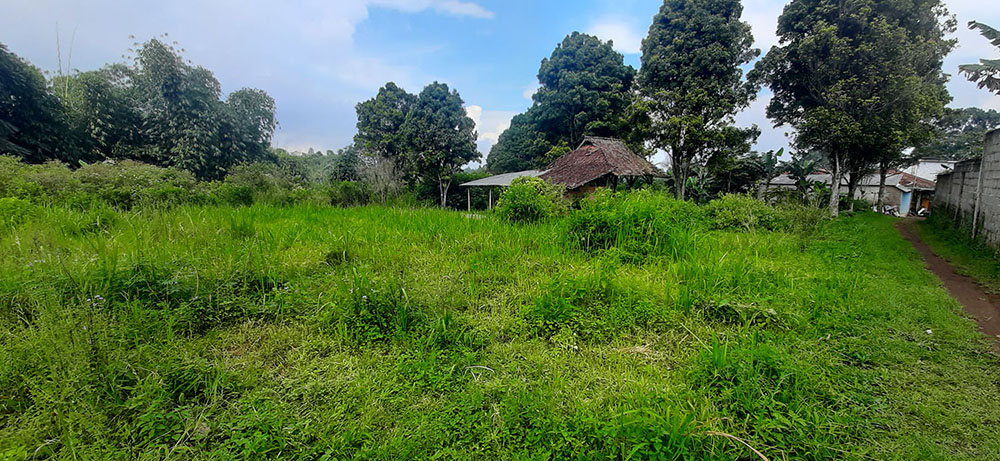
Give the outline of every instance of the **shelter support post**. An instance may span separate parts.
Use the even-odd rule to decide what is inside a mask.
[[[489,190],[488,203],[488,209],[491,210],[493,205],[492,192],[493,188],[491,187],[487,190]]]
[[[466,188],[467,192],[467,211],[471,212],[471,188],[468,187]]]

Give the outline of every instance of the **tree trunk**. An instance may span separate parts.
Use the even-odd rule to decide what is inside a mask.
[[[451,180],[449,176],[446,181],[443,176],[439,175],[439,184],[440,200],[441,208],[445,208],[446,206],[447,192],[450,186]]]
[[[879,179],[879,185],[877,199],[877,210],[880,212],[884,203],[884,195],[885,185],[887,173],[887,169],[885,164],[880,164]]]
[[[831,160],[833,160],[833,168],[831,180],[830,191],[829,210],[831,217],[837,217],[839,214],[839,196],[841,173],[840,157],[838,153],[833,153]]]
[[[856,190],[859,183],[861,179],[861,171],[849,171],[848,186],[849,210],[850,212],[854,212],[854,202]]]
[[[672,148],[672,158],[671,165],[674,178],[674,189],[675,197],[680,200],[684,200],[685,193],[686,177],[680,156],[673,153],[677,150]]]

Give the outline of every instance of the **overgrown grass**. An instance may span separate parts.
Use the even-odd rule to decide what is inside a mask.
[[[918,224],[917,231],[923,241],[938,255],[946,259],[963,273],[976,279],[994,293],[1000,294],[1000,251],[987,246],[984,242],[970,239],[971,230],[954,226],[952,221],[941,215],[934,215],[930,218]]]
[[[567,236],[563,220],[516,226],[490,216],[474,220],[455,212],[383,208],[253,207],[181,207],[92,214],[42,206],[0,231],[0,458],[327,458],[569,458],[752,459],[754,455],[737,437],[773,459],[997,459],[1000,452],[1000,370],[986,343],[884,217],[867,213],[826,224],[816,233],[700,231],[669,257],[644,259],[589,252]]]

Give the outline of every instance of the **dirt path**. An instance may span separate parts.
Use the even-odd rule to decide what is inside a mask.
[[[976,319],[980,331],[994,339],[993,348],[995,352],[1000,353],[1000,296],[991,295],[978,285],[975,279],[958,273],[948,262],[935,254],[925,243],[921,241],[914,228],[917,219],[909,218],[898,222],[896,226],[902,235],[913,244],[923,257],[928,270],[937,276],[951,295],[962,304],[966,314]]]

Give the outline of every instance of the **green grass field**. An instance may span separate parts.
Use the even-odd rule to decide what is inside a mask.
[[[160,211],[84,213],[45,207],[22,225],[0,228],[0,459],[132,459],[216,459],[278,457],[293,459],[416,458],[757,459],[747,444],[771,459],[1000,459],[1000,368],[983,338],[884,216],[864,214],[827,223],[815,234],[705,231],[692,236],[683,252],[626,264],[613,253],[587,254],[569,243],[563,219],[536,225],[510,225],[491,216],[471,218],[457,212],[384,208],[255,207],[183,207]]]

